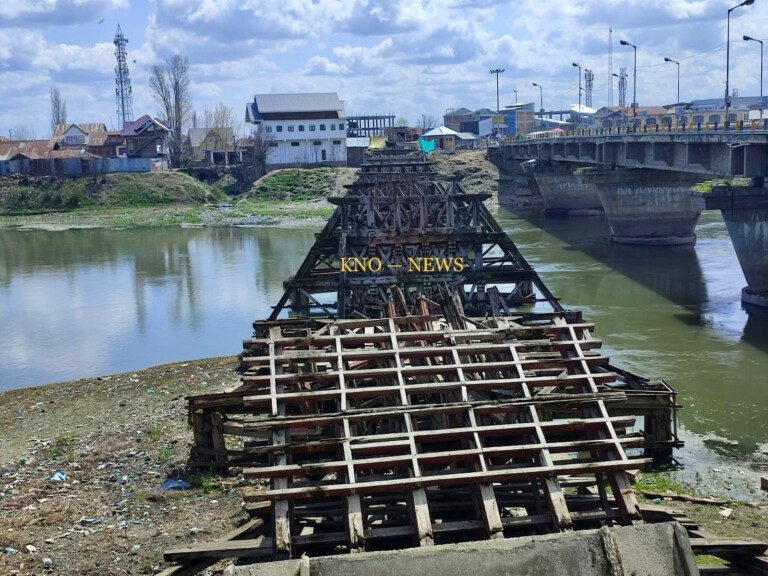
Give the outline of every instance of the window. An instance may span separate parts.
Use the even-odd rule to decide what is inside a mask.
[[[321,131],[325,131],[326,129],[326,125],[324,124],[320,124],[319,126],[319,130]]]
[[[297,147],[300,146],[300,142],[291,142],[291,146],[293,147]]]
[[[321,141],[316,141],[318,140],[314,141],[313,140],[313,145],[318,146],[319,146],[321,145]]]
[[[720,121],[720,117],[719,114],[714,114],[709,116],[709,122],[712,123],[718,122]]]
[[[313,124],[310,124],[309,126],[309,130],[310,132],[314,132],[316,128],[317,127]]]
[[[276,142],[270,142],[269,145],[270,148],[274,148],[278,147],[278,143]]]
[[[270,126],[266,126],[265,128],[265,132],[270,133],[272,132],[272,127]]]
[[[344,130],[344,126],[343,123],[341,123],[338,125],[338,129],[340,130]]]
[[[734,114],[728,114],[728,121],[731,122],[735,122],[737,118],[737,116],[734,112]]]
[[[162,143],[160,138],[156,138],[155,140],[156,150],[156,154],[162,154]]]
[[[294,126],[288,126],[288,132],[294,132]]]
[[[281,132],[283,131],[283,127],[281,125],[277,125],[279,126],[276,126],[276,132]]]
[[[300,125],[298,126],[299,132],[303,132],[305,129],[304,125]]]
[[[656,125],[657,123],[656,118],[647,118],[646,121],[646,125]]]
[[[703,123],[704,121],[704,116],[702,115],[694,115],[692,121],[694,124]]]
[[[672,123],[672,118],[667,116],[663,116],[665,117],[662,117],[662,124],[667,125],[671,125]]]
[[[341,145],[341,141],[339,140],[335,140],[331,143],[333,143],[333,145]]]

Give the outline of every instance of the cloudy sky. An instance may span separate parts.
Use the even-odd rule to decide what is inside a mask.
[[[134,97],[134,117],[157,111],[147,86],[150,66],[176,53],[190,59],[194,106],[200,113],[222,101],[242,117],[245,103],[256,93],[335,91],[347,104],[347,113],[391,113],[415,123],[425,114],[440,118],[449,107],[495,107],[496,83],[490,69],[505,68],[499,79],[501,104],[526,101],[539,101],[540,91],[531,82],[541,84],[545,109],[569,107],[578,100],[578,63],[594,72],[593,108],[609,104],[609,28],[613,29],[613,71],[626,66],[629,76],[627,103],[632,97],[633,49],[618,45],[621,38],[637,45],[637,92],[639,105],[661,105],[676,101],[676,65],[663,62],[665,56],[681,62],[681,100],[723,97],[726,59],[726,14],[739,0],[582,0],[575,2],[551,0],[0,0],[0,135],[21,126],[32,130],[39,139],[49,137],[50,110],[49,87],[55,82],[67,104],[69,122],[104,122],[109,129],[117,125],[114,91],[114,34],[119,23],[128,41],[128,57]],[[768,24],[768,0],[760,0],[731,12],[731,84],[743,97],[760,94],[760,44],[741,40],[744,34],[760,39]],[[614,83],[613,104],[618,104],[618,90]]]

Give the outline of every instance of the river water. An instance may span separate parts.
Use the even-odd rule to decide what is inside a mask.
[[[0,390],[144,368],[166,362],[239,353],[242,340],[250,336],[252,320],[265,317],[282,292],[281,282],[299,267],[319,228],[168,228],[160,229],[39,231],[0,231],[0,316],[4,340],[0,350]],[[680,455],[699,482],[702,468],[739,467],[746,456],[749,476],[768,467],[768,315],[749,314],[741,308],[740,289],[746,284],[719,212],[705,212],[697,228],[698,243],[688,247],[638,247],[610,244],[608,226],[603,218],[563,219],[524,217],[500,209],[497,219],[565,307],[583,309],[585,318],[597,324],[596,336],[604,340],[604,348],[615,364],[654,378],[664,378],[677,389],[683,406],[680,421],[688,447]]]

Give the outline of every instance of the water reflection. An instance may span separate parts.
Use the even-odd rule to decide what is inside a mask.
[[[282,280],[297,269],[314,238],[314,230],[231,228],[226,229],[76,230],[57,232],[27,231],[0,231],[0,316],[11,329],[0,352],[0,389],[30,385],[139,368],[169,361],[239,353],[242,339],[249,337],[252,320],[265,317],[282,292]]]
[[[531,214],[523,219],[502,211],[501,222],[527,258],[566,307],[583,309],[587,318],[596,322],[598,337],[604,338],[604,348],[617,364],[651,377],[665,377],[680,393],[680,402],[686,406],[680,417],[686,429],[707,439],[706,443],[721,454],[750,454],[768,440],[766,401],[768,397],[768,325],[760,316],[747,315],[739,299],[744,280],[719,212],[706,214],[696,231],[699,238],[696,247],[640,247],[610,244],[607,223],[601,218],[569,219],[543,219]]]

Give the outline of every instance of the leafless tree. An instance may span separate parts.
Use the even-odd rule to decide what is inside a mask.
[[[428,115],[422,115],[422,119],[417,126],[421,127],[425,131],[430,130],[438,126],[438,121],[434,116]]]
[[[273,149],[271,145],[274,141],[272,135],[264,132],[263,127],[251,133],[250,139],[253,149],[251,159],[251,164],[255,170],[255,176],[254,180],[259,178],[267,173],[267,161]]]
[[[51,84],[50,91],[51,113],[51,135],[54,132],[57,125],[67,123],[67,114],[66,103],[62,98],[58,88],[55,84]]]
[[[236,121],[236,117],[232,109],[219,101],[213,112],[205,109],[204,116],[204,123],[205,127],[213,130],[217,148],[223,147],[225,152],[231,144],[234,148],[234,142],[230,141],[240,130],[240,123]],[[230,134],[228,129],[232,129]]]
[[[170,123],[170,134],[171,164],[178,167],[181,163],[183,126],[190,120],[192,113],[192,106],[190,90],[189,65],[188,58],[174,55],[163,63],[153,65],[150,74],[150,88],[153,99],[157,102],[166,118]]]
[[[11,140],[16,141],[32,140],[36,139],[35,131],[25,126],[18,126],[10,130],[9,135]]]

